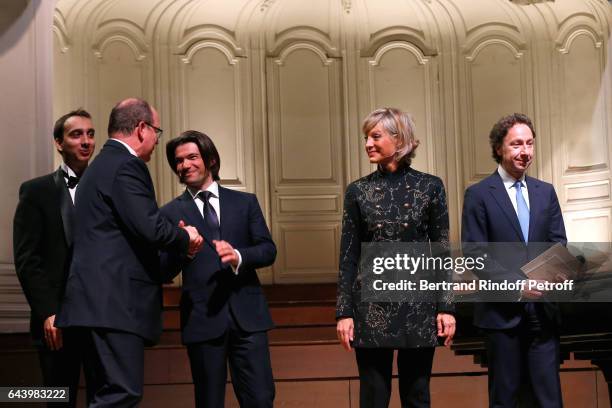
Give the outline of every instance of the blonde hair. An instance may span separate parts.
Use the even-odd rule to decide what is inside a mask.
[[[412,116],[398,109],[386,107],[377,109],[370,113],[364,120],[362,126],[362,131],[366,136],[379,122],[387,133],[397,140],[398,149],[395,154],[395,159],[398,163],[403,164],[410,165],[412,160],[415,156],[415,151],[420,143],[415,137],[415,127]]]

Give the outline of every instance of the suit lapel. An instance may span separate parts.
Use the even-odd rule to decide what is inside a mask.
[[[73,237],[73,233],[72,228],[74,216],[74,205],[60,168],[55,173],[53,177],[60,205],[60,209],[65,237],[68,247],[72,247]]]
[[[536,221],[539,218],[538,215],[540,211],[540,206],[542,203],[540,187],[540,183],[537,180],[530,177],[526,177],[527,189],[528,189],[530,217],[529,230],[529,240],[530,242],[535,235]]]
[[[229,239],[229,235],[231,220],[231,214],[235,212],[233,212],[233,201],[227,199],[227,190],[219,185],[219,193],[220,219],[220,235],[222,239],[227,241]]]
[[[495,200],[500,207],[515,231],[520,241],[524,241],[523,235],[520,226],[516,212],[509,197],[501,177],[496,171],[491,178],[491,182],[489,183],[490,191]]]
[[[186,191],[180,196],[181,211],[184,216],[184,220],[187,225],[191,225],[195,226],[199,230],[204,230],[206,226],[205,225],[202,214],[200,212],[194,200],[188,190],[184,190]]]
[[[198,208],[193,198],[188,190],[186,190],[179,198],[181,208],[181,212],[184,216],[184,220],[186,224],[195,226],[204,238],[206,243],[214,249],[214,246],[210,240],[211,232],[205,222],[203,217]]]

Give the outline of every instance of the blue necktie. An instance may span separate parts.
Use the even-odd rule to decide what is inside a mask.
[[[205,221],[212,235],[210,238],[213,240],[220,240],[220,229],[219,220],[216,213],[214,208],[209,201],[210,197],[214,197],[213,193],[209,191],[200,191],[198,194],[202,200],[204,204],[203,212]]]
[[[528,242],[529,222],[530,213],[529,215],[529,209],[525,200],[522,193],[522,182],[518,181],[514,184],[516,190],[517,215],[519,222],[525,242]]]

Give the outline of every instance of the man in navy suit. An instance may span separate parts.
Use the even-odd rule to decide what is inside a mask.
[[[69,387],[69,403],[48,403],[48,406],[75,407],[81,363],[79,348],[73,338],[54,326],[55,319],[63,293],[69,269],[73,237],[74,207],[74,197],[79,180],[86,168],[95,148],[95,132],[90,115],[86,110],[78,109],[61,116],[55,123],[53,136],[56,148],[62,157],[62,165],[52,173],[23,183],[19,191],[19,200],[14,219],[13,244],[16,272],[31,309],[30,330],[33,342],[37,346],[44,386]]]
[[[496,280],[505,279],[511,281],[528,279],[520,270],[520,266],[535,256],[528,248],[529,243],[557,242],[566,244],[566,235],[560,207],[553,185],[525,175],[534,157],[535,132],[531,120],[523,114],[513,114],[500,119],[491,130],[490,141],[493,157],[499,165],[495,173],[469,188],[465,192],[462,222],[462,242],[499,242],[516,248],[517,243],[523,243],[521,250],[509,254],[517,260],[514,268],[500,260],[507,269],[484,270],[479,273],[480,278]],[[534,396],[540,407],[562,407],[562,401],[559,377],[559,366],[558,311],[553,303],[528,301],[543,297],[543,293],[535,290],[524,290],[516,295],[513,303],[479,303],[475,305],[474,324],[485,331],[487,338],[487,352],[489,368],[489,406],[494,407],[516,407],[521,383],[531,384]]]
[[[172,250],[182,257],[195,254],[203,242],[195,227],[173,225],[161,215],[156,203],[153,184],[146,165],[162,132],[156,110],[143,100],[132,98],[119,102],[110,113],[108,130],[109,138],[81,181],[76,196],[76,223],[74,235],[74,253],[64,297],[55,324],[74,333],[84,348],[84,370],[88,388],[96,392],[88,402],[90,407],[135,407],[142,398],[144,371],[144,346],[155,342],[161,334],[162,282],[159,253],[162,248]]]
[[[182,266],[183,280],[181,307],[182,340],[187,347],[193,377],[196,407],[215,408],[224,406],[228,360],[234,390],[241,407],[272,407],[275,392],[270,360],[267,331],[274,326],[255,269],[271,265],[275,261],[276,250],[255,195],[232,190],[219,186],[220,157],[211,139],[205,134],[195,131],[186,131],[166,145],[167,159],[172,169],[187,188],[185,192],[162,208],[162,213],[173,223],[188,223],[197,227],[207,241],[197,256],[182,265],[172,260],[173,255],[168,253],[165,262],[175,267],[169,273],[174,276]]]

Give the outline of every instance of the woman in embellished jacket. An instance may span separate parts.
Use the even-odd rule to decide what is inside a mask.
[[[409,166],[419,143],[414,136],[414,125],[409,115],[394,108],[376,109],[364,119],[362,128],[365,138],[365,149],[371,163],[377,164],[377,170],[349,185],[345,194],[336,316],[338,337],[345,350],[355,349],[360,379],[360,408],[388,407],[391,391],[392,366],[394,350],[398,350],[397,360],[400,396],[402,407],[430,407],[429,387],[434,351],[439,336],[445,338],[444,345],[449,345],[456,330],[452,304],[446,294],[434,302],[361,302],[361,277],[358,273],[362,242],[436,242],[448,248],[449,231],[448,213],[443,182],[437,177],[414,170]]]

